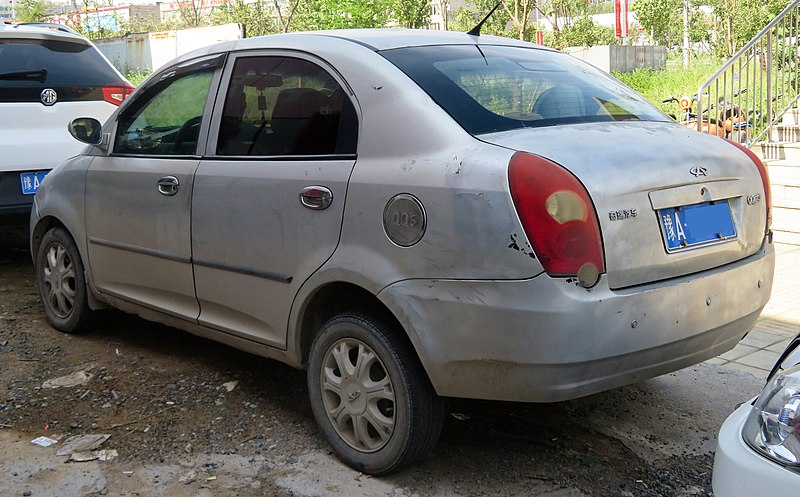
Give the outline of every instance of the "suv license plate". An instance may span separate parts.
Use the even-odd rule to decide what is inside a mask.
[[[20,173],[20,178],[22,190],[22,194],[29,195],[35,194],[41,182],[49,171],[42,171],[38,172],[32,172]]]
[[[719,242],[736,237],[736,231],[733,223],[728,200],[721,200],[659,210],[659,218],[667,252],[679,251],[691,247]]]

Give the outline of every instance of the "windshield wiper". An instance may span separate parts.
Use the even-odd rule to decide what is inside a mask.
[[[40,69],[17,71],[4,73],[0,73],[0,80],[24,80],[28,79],[33,80],[37,80],[44,82],[47,78],[48,71],[45,67]]]

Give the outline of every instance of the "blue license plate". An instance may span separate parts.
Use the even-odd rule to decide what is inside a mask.
[[[22,193],[25,195],[31,195],[36,193],[41,182],[49,171],[42,171],[38,172],[28,172],[19,174],[22,188]]]
[[[737,237],[729,205],[727,200],[714,201],[684,206],[659,210],[659,217],[667,251],[672,252],[696,246],[709,244],[726,240]]]

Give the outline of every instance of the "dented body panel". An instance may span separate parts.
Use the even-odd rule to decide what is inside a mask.
[[[758,252],[763,240],[766,211],[764,201],[748,202],[748,196],[760,195],[763,190],[761,180],[750,159],[731,144],[710,135],[697,133],[672,123],[612,122],[519,130],[482,136],[486,141],[518,150],[525,150],[547,158],[569,169],[586,187],[594,202],[603,235],[608,281],[610,288],[623,288],[693,273],[732,262]],[[711,201],[728,201],[738,236],[728,242],[675,253],[666,252],[658,217],[659,209]],[[699,166],[705,171],[699,177],[692,174]]]
[[[411,332],[422,361],[440,395],[501,400],[551,402],[583,396],[646,379],[695,364],[728,351],[751,329],[770,295],[774,266],[774,246],[766,242],[757,253],[739,262],[683,278],[677,278],[626,290],[611,290],[605,277],[591,290],[582,289],[575,282],[550,278],[546,275],[519,281],[412,280],[399,282],[385,289],[379,297],[397,312],[399,319]]]
[[[334,312],[376,310],[391,319],[392,329],[408,337],[438,395],[520,401],[554,401],[577,397],[680,369],[731,349],[750,329],[770,296],[775,253],[766,226],[764,193],[757,170],[745,155],[722,140],[689,131],[665,119],[567,124],[472,135],[432,97],[378,51],[418,46],[509,46],[554,54],[549,49],[503,38],[398,30],[368,30],[269,36],[219,44],[184,55],[149,78],[103,127],[112,139],[107,149],[91,147],[86,156],[58,166],[42,184],[31,219],[33,255],[45,230],[60,223],[69,230],[84,261],[94,308],[106,304],[299,367],[306,366],[309,346],[321,324]],[[108,216],[83,191],[87,171],[112,162],[119,118],[167,78],[198,61],[208,62],[214,73],[194,153],[177,160],[193,162],[192,179],[180,177],[185,189],[167,199],[151,180],[142,189],[166,204],[181,197],[185,208],[192,207],[191,226],[179,226],[192,246],[180,255],[161,246],[144,247],[134,232],[125,243],[112,239],[91,239],[87,221]],[[250,57],[282,57],[310,62],[322,68],[354,109],[356,152],[292,156],[224,155],[219,148],[228,95],[245,91],[231,83],[236,61]],[[600,224],[606,269],[594,286],[583,288],[575,277],[550,277],[534,251],[510,195],[508,162],[519,151],[542,156],[569,171],[585,186]],[[658,211],[695,202],[729,201],[737,238],[673,253],[667,252],[659,226]],[[152,269],[175,259],[192,271],[182,287],[163,288],[191,300],[191,312],[179,312],[164,299],[144,300],[128,289],[97,285],[100,273],[116,278],[126,270],[143,279],[139,289],[152,289],[146,279],[156,277],[170,287],[169,275]],[[328,207],[303,202],[303,187],[332,194]],[[151,231],[156,244],[162,242],[173,226],[126,224]],[[157,176],[175,175],[168,161],[155,159]],[[398,197],[417,210],[392,212],[389,207]],[[111,256],[91,259],[90,243],[102,245]],[[418,236],[416,243],[401,243],[407,233]],[[696,177],[691,170],[705,166],[706,176]]]

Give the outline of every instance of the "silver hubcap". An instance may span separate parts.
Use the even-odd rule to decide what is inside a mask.
[[[321,373],[322,399],[328,417],[339,436],[353,448],[363,452],[373,452],[382,448],[389,440],[393,432],[396,421],[395,414],[395,396],[392,383],[384,365],[374,351],[367,345],[356,339],[349,338],[338,341],[327,351],[323,360]]]
[[[74,307],[76,291],[76,281],[74,268],[71,260],[65,248],[60,244],[53,244],[48,248],[43,267],[44,277],[44,292],[47,303],[54,313],[60,318],[65,318],[69,316]]]

